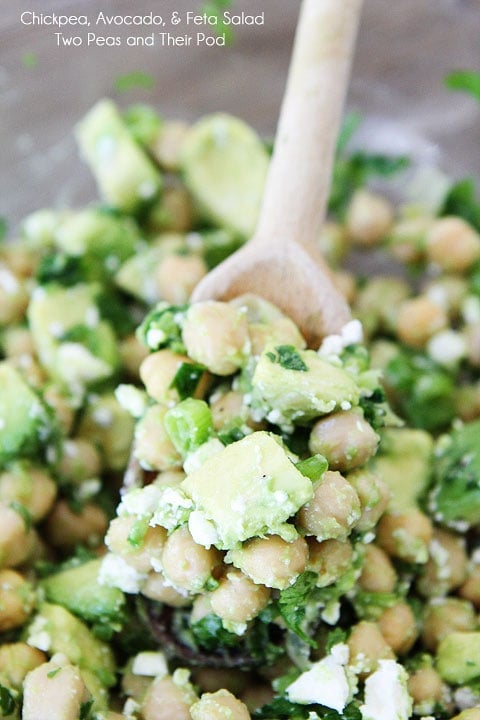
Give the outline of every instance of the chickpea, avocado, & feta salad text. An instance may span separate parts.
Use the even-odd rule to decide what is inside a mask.
[[[348,117],[338,146],[328,220],[317,239],[352,307],[353,320],[317,348],[308,348],[297,326],[275,306],[257,296],[189,304],[190,292],[207,271],[238,248],[254,231],[269,161],[269,147],[242,121],[225,114],[208,115],[193,125],[163,120],[152,108],[137,105],[122,112],[108,100],[99,102],[75,129],[81,153],[97,181],[101,203],[77,210],[37,210],[23,221],[18,239],[0,246],[0,717],[28,720],[245,720],[249,718],[351,720],[480,719],[480,555],[477,549],[480,520],[480,213],[470,180],[444,186],[435,203],[393,204],[367,188],[368,177],[402,171],[407,160],[347,151],[355,119]],[[349,252],[387,254],[396,273],[360,278],[346,270]]]

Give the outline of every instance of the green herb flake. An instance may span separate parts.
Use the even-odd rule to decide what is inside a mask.
[[[193,396],[206,369],[203,365],[194,363],[187,363],[183,362],[179,367],[172,381],[170,387],[176,389],[181,400]]]
[[[337,627],[328,634],[326,643],[325,652],[328,655],[334,646],[338,644],[345,643],[347,638],[347,632],[343,628]]]
[[[155,85],[155,80],[152,74],[142,71],[132,71],[132,72],[120,75],[115,79],[114,86],[114,90],[121,93],[130,91],[134,89],[142,89],[151,90]]]
[[[468,177],[460,180],[451,186],[446,196],[442,207],[440,211],[440,216],[449,216],[453,215],[461,217],[480,232],[480,202],[477,198],[475,183],[473,179]]]
[[[139,548],[143,545],[145,537],[149,527],[149,518],[141,518],[133,523],[127,538],[128,543],[135,548]]]
[[[47,678],[51,679],[55,677],[61,670],[62,668],[60,667],[58,667],[52,670],[47,673]]]
[[[291,345],[280,345],[275,347],[275,352],[267,352],[266,354],[269,359],[274,363],[280,364],[285,369],[304,372],[308,370],[308,368],[297,349]]]
[[[221,619],[216,615],[212,614],[208,614],[196,623],[192,624],[191,629],[196,642],[203,648],[208,651],[214,650],[218,650],[219,646],[230,647],[235,647],[238,643],[238,637],[234,634],[224,629]]]
[[[480,101],[480,71],[462,70],[458,70],[450,73],[445,77],[445,84],[448,89],[464,91],[468,93],[476,99]]]
[[[277,602],[279,611],[289,629],[312,647],[316,647],[316,643],[312,638],[307,635],[302,626],[306,617],[307,603],[310,595],[316,588],[317,575],[313,572],[307,571],[300,575],[293,585],[281,591]]]
[[[0,684],[0,710],[3,716],[8,716],[14,713],[16,706],[15,697],[10,689]]]
[[[82,703],[81,703],[80,707],[79,720],[86,720],[90,717],[90,713],[92,709],[94,702],[93,698],[92,698],[87,701]]]
[[[32,528],[33,524],[33,519],[31,514],[29,510],[22,504],[17,501],[12,501],[10,504],[11,509],[21,516],[24,522],[26,530],[28,531]]]

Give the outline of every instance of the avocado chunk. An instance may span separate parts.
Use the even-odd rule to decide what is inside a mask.
[[[102,100],[94,106],[77,126],[76,135],[81,153],[95,176],[101,195],[109,204],[125,213],[134,213],[147,203],[152,202],[159,194],[163,183],[161,173],[144,150],[134,139],[114,103],[109,100]]]
[[[372,461],[372,466],[389,488],[391,495],[388,508],[394,512],[401,512],[418,506],[418,502],[426,490],[430,480],[431,462],[433,447],[433,440],[430,434],[424,430],[405,428],[391,428],[383,431],[381,443],[378,453]]]
[[[269,163],[269,157],[258,135],[247,125],[239,119],[226,114],[213,114],[203,118],[189,129],[182,145],[180,163],[185,183],[205,218],[223,228],[231,230],[244,238],[250,237],[255,229]]]
[[[102,455],[103,465],[106,469],[117,470],[123,470],[127,464],[133,439],[135,421],[126,409],[122,407],[113,393],[108,392],[101,394],[96,394],[89,396],[78,429],[78,436],[83,437],[96,444]]]
[[[10,460],[20,457],[34,455],[49,437],[52,431],[52,426],[48,412],[38,396],[17,371],[5,361],[0,363],[0,467]]]
[[[353,377],[340,367],[334,365],[319,357],[317,353],[311,350],[303,350],[287,345],[267,345],[259,359],[252,380],[254,406],[258,406],[264,410],[269,421],[279,425],[304,424],[316,417],[332,412],[336,409],[348,409],[358,404],[360,397],[360,390]]]
[[[467,683],[480,675],[480,632],[452,632],[443,638],[440,643],[437,650],[437,670],[444,681],[454,684],[460,684]]]
[[[114,333],[109,323],[101,319],[96,300],[98,287],[92,284],[82,284],[67,288],[54,285],[37,288],[33,293],[28,310],[28,316],[31,330],[38,355],[43,366],[53,378],[73,391],[83,391],[86,386],[111,377],[117,369],[119,362],[118,352]]]
[[[105,687],[111,687],[115,682],[115,664],[112,652],[109,646],[96,638],[85,624],[65,608],[59,605],[47,603],[43,603],[33,621],[27,629],[26,642],[30,645],[46,651],[53,656],[56,652],[64,653],[71,663],[96,675]]]
[[[95,622],[101,624],[119,623],[122,619],[122,610],[125,603],[125,597],[121,590],[104,585],[100,585],[97,578],[102,559],[99,558],[54,574],[41,581],[40,586],[43,590],[47,601],[64,607],[87,622]]]
[[[209,536],[213,544],[222,549],[232,549],[249,538],[266,534],[284,535],[287,530],[293,530],[288,539],[292,539],[296,535],[292,526],[285,527],[286,521],[303,505],[311,499],[313,492],[311,481],[298,471],[274,436],[266,431],[257,431],[232,444],[210,457],[199,468],[188,475],[181,486],[193,500],[196,506],[189,519],[189,527],[196,541],[202,543],[202,536]]]

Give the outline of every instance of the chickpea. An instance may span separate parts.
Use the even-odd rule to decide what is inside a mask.
[[[214,548],[207,549],[194,541],[187,527],[183,526],[174,531],[167,539],[164,546],[161,560],[165,577],[177,588],[184,589],[191,593],[199,592],[203,588],[215,569],[221,562],[221,554]]]
[[[48,542],[55,548],[70,550],[79,544],[86,544],[91,547],[96,547],[101,544],[108,525],[108,520],[104,511],[92,503],[86,503],[78,513],[73,511],[66,500],[58,500],[45,520],[45,532]]]
[[[362,621],[352,627],[351,633],[347,641],[350,656],[349,665],[358,670],[361,676],[370,673],[377,669],[379,659],[395,659],[395,654],[384,638],[377,624],[369,621]]]
[[[179,368],[185,363],[192,363],[188,357],[175,353],[168,349],[162,349],[147,356],[140,365],[140,377],[149,395],[158,402],[167,404],[179,401],[178,391],[172,386],[172,383]]]
[[[463,631],[468,632],[476,629],[477,623],[475,612],[471,603],[465,600],[461,600],[456,598],[435,598],[427,604],[424,613],[422,630],[421,635],[422,641],[427,650],[435,652],[440,641],[452,632]]]
[[[43,518],[49,511],[56,497],[57,487],[53,479],[43,470],[30,465],[26,462],[20,462],[12,465],[9,470],[0,473],[0,502],[7,504],[17,502],[24,506],[36,522]]]
[[[451,216],[436,219],[432,224],[427,234],[426,243],[426,252],[428,260],[439,265],[444,271],[462,273],[468,270],[480,257],[480,236],[470,224],[461,218]]]
[[[402,219],[395,224],[390,235],[389,247],[394,257],[403,263],[412,263],[420,261],[424,254],[426,238],[426,234],[432,222],[431,218],[427,216],[417,216]]]
[[[146,580],[142,587],[142,594],[146,597],[164,603],[169,606],[174,607],[184,607],[190,604],[191,600],[186,593],[182,594],[168,583],[162,574],[158,572],[151,571],[148,575]]]
[[[468,708],[462,711],[458,715],[453,716],[451,720],[480,720],[480,707],[471,707],[473,708]]]
[[[256,584],[240,571],[233,570],[228,572],[220,581],[219,587],[210,594],[210,600],[213,611],[224,621],[236,623],[244,623],[254,619],[268,603],[270,592],[265,586]]]
[[[467,574],[467,557],[464,539],[448,531],[436,528],[433,533],[429,549],[430,555],[422,574],[418,579],[416,585],[418,591],[425,597],[445,595],[462,584]]]
[[[154,682],[149,686],[141,708],[143,720],[191,720],[190,706],[198,699],[190,683],[182,684],[176,683],[171,676],[155,678]]]
[[[337,581],[341,576],[351,568],[353,559],[353,547],[349,541],[341,541],[334,539],[325,540],[319,543],[316,539],[310,537],[307,541],[309,557],[308,558],[307,570],[315,572],[318,576],[317,585],[321,587],[330,585]]]
[[[372,246],[382,241],[390,231],[393,221],[393,210],[390,202],[386,198],[365,189],[356,190],[347,209],[346,222],[347,232],[353,243],[362,246]]]
[[[244,397],[241,392],[230,390],[225,393],[211,403],[210,408],[212,415],[212,419],[215,430],[220,430],[231,422],[238,420],[246,420],[248,414],[247,409],[243,402]]]
[[[26,676],[23,687],[24,691],[22,713],[22,720],[52,720],[52,717],[71,719],[79,717],[82,704],[89,700],[90,695],[82,678],[79,668],[69,663],[65,655],[56,653],[49,662],[38,666]]]
[[[180,255],[172,254],[164,257],[158,266],[156,272],[156,283],[160,299],[166,300],[168,302],[174,304],[183,304],[188,300],[194,288],[205,275],[209,271],[205,262],[199,255]]]
[[[29,616],[33,608],[34,602],[34,595],[33,590],[30,585],[21,574],[13,570],[8,569],[0,570],[0,632],[4,632],[19,627],[25,623]]]
[[[318,247],[330,266],[335,267],[343,260],[348,250],[348,237],[345,228],[338,223],[331,221],[326,221],[321,229],[318,239]]]
[[[365,545],[364,552],[364,559],[361,574],[358,581],[361,588],[368,592],[390,593],[394,591],[397,581],[397,575],[395,569],[388,556],[383,549],[374,544]]]
[[[400,279],[387,276],[378,276],[369,280],[366,286],[358,291],[354,307],[355,313],[361,320],[365,331],[369,336],[381,329],[392,331],[396,326],[396,321],[399,305],[410,296],[411,291],[407,283]]]
[[[209,615],[214,614],[211,604],[210,595],[206,594],[207,595],[197,595],[194,600],[191,611],[190,618],[192,624],[200,622],[204,618]]]
[[[32,335],[29,329],[26,327],[18,325],[19,326],[12,326],[5,329],[2,340],[4,352],[6,357],[17,357],[23,355],[35,355],[35,348]]]
[[[249,323],[248,327],[249,337],[251,345],[251,354],[255,357],[259,357],[268,343],[273,343],[277,345],[283,344],[292,345],[298,348],[306,348],[306,343],[296,324],[289,318],[283,316],[273,320],[269,323]]]
[[[354,410],[347,410],[333,413],[317,421],[312,428],[309,440],[309,449],[312,454],[322,454],[328,459],[329,467],[333,470],[348,471],[359,467],[365,464],[369,458],[375,454],[379,441],[379,437],[368,422],[363,418],[362,414]]]
[[[360,517],[361,513],[360,501],[356,492],[353,487],[338,471],[326,471],[314,489],[314,494],[312,500],[301,508],[297,516],[299,522],[308,535],[315,535],[319,541],[332,538],[342,540],[346,539],[351,530]]]
[[[149,354],[149,350],[137,339],[135,335],[129,335],[121,340],[119,344],[119,350],[122,366],[128,373],[130,377],[136,379],[138,378],[141,364]]]
[[[422,667],[410,674],[408,681],[408,691],[412,698],[415,705],[431,704],[433,706],[442,700],[444,690],[442,681],[439,675],[435,669],[431,667]]]
[[[374,528],[385,511],[388,505],[390,498],[390,493],[389,489],[381,477],[374,472],[364,468],[348,474],[347,479],[355,489],[359,497],[362,509],[361,515],[356,525],[356,529],[361,532],[365,532]]]
[[[458,590],[458,595],[464,599],[469,601],[478,609],[480,609],[480,565],[474,564],[468,571],[466,579]]]
[[[159,473],[155,479],[153,483],[154,484],[159,487],[166,486],[173,487],[177,486],[184,480],[186,476],[184,471],[179,469],[175,469],[171,470],[166,470]]]
[[[101,460],[100,455],[95,445],[91,442],[82,438],[68,438],[63,443],[61,453],[61,458],[58,469],[61,476],[72,483],[78,484],[88,479],[98,477],[101,472]]]
[[[63,432],[67,435],[71,433],[75,417],[75,409],[71,399],[57,386],[53,384],[48,384],[43,391],[43,398],[45,402],[53,411],[56,418],[60,425]]]
[[[45,653],[22,642],[16,642],[9,644],[3,644],[0,648],[0,674],[7,680],[8,684],[16,688],[20,688],[27,674],[47,660]]]
[[[468,283],[465,278],[454,275],[443,275],[428,282],[423,289],[424,294],[434,302],[443,307],[448,313],[449,317],[455,319],[459,316],[463,302],[469,291]]]
[[[1,250],[1,256],[8,268],[19,277],[24,278],[30,278],[36,271],[39,258],[39,254],[32,249],[16,242],[14,243],[3,243]]]
[[[0,262],[0,326],[20,322],[23,318],[29,302],[29,294],[23,281],[8,267],[4,264]]]
[[[292,542],[287,542],[277,535],[272,535],[264,538],[255,538],[244,543],[241,549],[230,553],[230,561],[255,582],[272,588],[283,589],[293,584],[298,576],[305,570],[308,557],[308,547],[304,538],[298,537]]]
[[[387,512],[383,515],[377,527],[377,543],[391,556],[408,562],[421,563],[426,563],[429,555],[429,546],[433,532],[431,520],[422,512],[413,508],[402,513]]]
[[[133,546],[129,541],[130,534],[136,522],[136,518],[132,516],[121,516],[113,519],[110,523],[106,537],[105,542],[112,552],[120,556],[130,565],[136,569],[141,573],[148,573],[152,568],[152,560],[159,560],[166,540],[167,532],[163,527],[157,526],[148,528],[144,537],[139,547]]]
[[[151,149],[154,156],[162,167],[167,170],[174,172],[178,170],[179,156],[180,150],[189,128],[185,122],[181,121],[169,121],[164,124],[158,137]]]
[[[404,301],[400,306],[398,311],[396,332],[400,340],[406,344],[416,348],[422,348],[435,333],[447,327],[448,323],[448,318],[445,310],[425,295],[420,295],[413,299]]]
[[[0,503],[0,568],[9,567],[15,567],[25,562],[31,555],[34,549],[36,537],[35,533],[27,528],[25,521],[21,515],[3,503]]]
[[[190,357],[203,364],[213,373],[224,376],[233,374],[243,365],[250,346],[246,316],[243,310],[227,303],[210,301],[193,304],[189,309],[186,316],[183,329],[183,339]]]
[[[204,693],[199,701],[193,704],[191,708],[191,714],[192,720],[225,720],[226,717],[229,720],[251,720],[251,717],[246,706],[227,690],[221,689],[213,693]]]
[[[143,468],[150,470],[166,470],[181,467],[181,457],[170,439],[164,427],[163,420],[168,408],[161,405],[153,405],[148,408],[136,427],[134,451]]]
[[[414,615],[409,605],[405,602],[399,602],[385,610],[379,619],[378,624],[381,632],[391,649],[398,655],[402,655],[408,652],[415,642],[418,636],[418,631]]]

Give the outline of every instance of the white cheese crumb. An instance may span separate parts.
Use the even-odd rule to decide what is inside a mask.
[[[148,397],[146,393],[132,385],[126,384],[120,384],[115,391],[115,396],[120,404],[132,417],[139,418],[144,414],[148,403]]]
[[[7,295],[13,295],[20,290],[20,284],[14,274],[5,266],[0,266],[0,287],[4,290]]]
[[[86,309],[84,317],[85,317],[85,325],[90,328],[94,328],[98,325],[100,318],[98,309],[95,305],[91,305]]]
[[[466,324],[472,324],[476,323],[480,321],[480,298],[473,295],[468,295],[464,300],[462,304],[461,310],[462,316]]]
[[[134,659],[132,665],[132,674],[137,675],[151,677],[162,677],[168,674],[168,669],[165,657],[162,652],[150,651],[144,651],[137,654]]]
[[[194,541],[208,549],[213,545],[219,541],[218,533],[213,523],[205,517],[204,513],[198,510],[194,510],[189,516],[188,523],[188,527]]]
[[[412,701],[407,689],[408,674],[404,668],[393,660],[379,660],[379,668],[366,679],[365,686],[365,702],[360,708],[363,720],[408,720],[412,712]]]
[[[145,199],[149,199],[154,195],[156,191],[156,187],[154,183],[150,181],[144,181],[137,187],[137,193],[140,198]]]
[[[34,647],[45,652],[49,650],[51,646],[51,638],[46,629],[48,623],[46,618],[41,615],[38,615],[30,626],[28,636],[26,641],[29,646]]]
[[[164,331],[158,328],[152,328],[147,331],[146,336],[146,343],[150,349],[156,349],[160,344],[166,340],[166,336]]]
[[[117,514],[120,515],[131,514],[129,515],[145,516],[152,515],[158,508],[160,500],[162,494],[160,489],[155,485],[151,484],[141,488],[134,488],[123,495],[121,502],[117,509]]]
[[[429,341],[427,347],[428,352],[433,359],[440,364],[449,367],[453,367],[459,363],[465,356],[467,351],[465,339],[461,334],[452,330],[443,330],[432,337]]]
[[[318,703],[337,711],[342,712],[350,698],[352,689],[345,667],[349,657],[348,646],[341,643],[332,648],[330,654],[316,663],[307,671],[303,673],[290,685],[285,689],[290,701],[302,704]]]
[[[124,592],[135,594],[139,592],[142,584],[147,575],[140,573],[134,568],[126,563],[121,557],[109,553],[104,558],[101,564],[98,576],[98,580],[99,584],[118,588]]]

